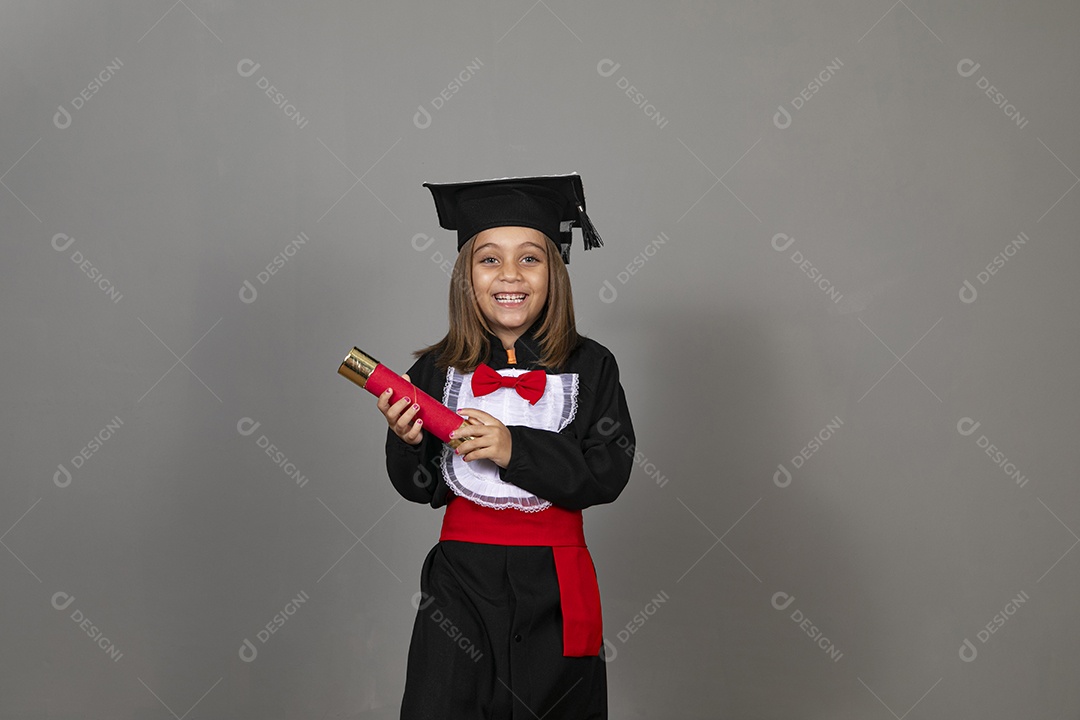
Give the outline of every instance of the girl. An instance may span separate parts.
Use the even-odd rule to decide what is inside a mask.
[[[467,437],[454,451],[424,430],[411,397],[379,396],[377,405],[387,420],[386,463],[391,482],[404,499],[445,508],[440,538],[423,563],[401,712],[402,720],[543,720],[607,718],[606,674],[602,646],[600,599],[596,575],[583,535],[581,509],[617,499],[632,470],[635,438],[615,359],[603,345],[576,332],[567,267],[572,226],[582,226],[586,250],[602,244],[585,213],[580,176],[566,175],[425,186],[432,190],[442,227],[457,231],[459,255],[451,276],[448,334],[438,343],[413,353],[417,359],[404,377],[463,416],[469,422]]]

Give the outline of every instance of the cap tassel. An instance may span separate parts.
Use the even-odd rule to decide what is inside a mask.
[[[603,242],[598,232],[586,213],[583,206],[579,204],[578,206],[580,226],[582,227],[584,249],[589,250],[603,245]]]

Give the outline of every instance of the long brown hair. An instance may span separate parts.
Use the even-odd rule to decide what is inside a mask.
[[[486,333],[492,332],[478,305],[472,283],[472,251],[476,235],[462,246],[452,271],[449,293],[449,328],[445,337],[437,343],[413,352],[414,358],[434,351],[436,368],[444,370],[452,366],[461,373],[471,372],[488,357],[491,348]],[[545,235],[547,251],[548,281],[547,297],[536,333],[542,356],[536,363],[547,368],[557,369],[565,364],[581,338],[576,329],[570,278],[557,246]],[[521,358],[522,363],[531,363],[534,358]]]

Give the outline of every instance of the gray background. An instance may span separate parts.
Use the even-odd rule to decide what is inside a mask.
[[[262,3],[165,1],[0,4],[1,360],[4,377],[0,718],[396,718],[421,562],[437,537],[441,513],[399,499],[384,474],[384,423],[371,398],[335,373],[354,343],[402,372],[413,350],[443,335],[453,234],[439,230],[425,182],[580,171],[605,247],[584,254],[577,239],[570,267],[580,328],[616,353],[639,439],[639,464],[618,502],[585,513],[603,596],[612,718],[1079,718],[1078,512],[1076,229],[1080,154],[1076,2],[752,2]],[[296,109],[299,124],[263,90],[271,85]],[[283,469],[259,445],[271,443],[292,463]],[[1002,92],[1009,114],[985,90]]]

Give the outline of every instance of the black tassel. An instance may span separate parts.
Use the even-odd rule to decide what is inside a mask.
[[[589,250],[603,245],[603,242],[598,232],[586,213],[583,206],[579,204],[578,206],[580,227],[582,228],[584,249]]]

